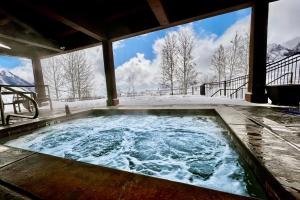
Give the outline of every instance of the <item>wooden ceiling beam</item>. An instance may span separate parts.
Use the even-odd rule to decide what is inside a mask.
[[[59,45],[52,43],[54,42],[49,42],[49,39],[45,39],[45,37],[29,25],[25,23],[12,14],[1,8],[0,9],[0,14],[4,15],[8,21],[9,22],[4,25],[8,25],[14,27],[15,27],[15,23],[16,24],[20,26],[25,30],[23,31],[17,30],[17,29],[14,31],[0,30],[0,38],[3,40],[7,40],[13,43],[18,43],[22,44],[17,46],[17,51],[20,51],[21,48],[25,48],[24,44],[29,45],[35,47],[41,48],[52,51],[57,52],[61,52],[64,50],[60,49]],[[16,49],[13,48],[11,51],[15,51]],[[24,51],[22,51],[22,54],[24,54]],[[16,45],[12,45],[15,47]]]
[[[148,3],[151,9],[154,14],[160,25],[165,25],[169,24],[169,20],[165,10],[161,2],[161,0],[147,0]]]
[[[106,38],[105,37],[104,34],[101,34],[97,32],[91,30],[87,27],[84,27],[84,25],[77,23],[45,7],[35,4],[31,4],[25,1],[24,2],[25,4],[23,5],[27,6],[45,16],[63,24],[70,27],[75,30],[83,33],[99,41],[101,41]]]
[[[30,58],[30,55],[24,52],[19,52],[13,51],[9,49],[0,48],[0,55],[9,56],[21,57]]]
[[[9,22],[13,21],[25,29],[29,32],[33,33],[39,36],[41,36],[41,34],[37,31],[27,24],[23,22],[19,19],[10,13],[5,10],[4,11],[1,7],[0,10],[0,12],[1,14],[6,16],[9,21]]]
[[[20,57],[24,57],[28,58],[32,57],[33,52],[38,52],[42,55],[50,53],[55,51],[48,50],[36,47],[25,45],[18,42],[14,42],[10,40],[5,40],[7,39],[0,38],[1,43],[9,47],[11,49],[5,48],[0,48],[0,55],[4,55]]]
[[[24,36],[18,35],[13,36],[9,34],[0,33],[0,38],[14,42],[20,43],[32,46],[41,48],[46,49],[57,52],[63,52],[63,50],[56,46],[56,45],[48,43],[46,43],[43,41],[41,41],[37,42],[37,38],[32,39],[30,38],[25,38]],[[14,50],[13,47],[12,50]]]
[[[74,29],[70,29],[70,30],[57,34],[58,37],[64,37],[80,32]]]

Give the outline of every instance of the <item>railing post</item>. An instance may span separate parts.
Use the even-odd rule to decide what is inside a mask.
[[[194,95],[194,87],[192,85],[192,95]]]
[[[224,81],[224,96],[226,96],[226,81]]]
[[[288,83],[292,84],[293,82],[293,72],[291,72],[290,82]]]

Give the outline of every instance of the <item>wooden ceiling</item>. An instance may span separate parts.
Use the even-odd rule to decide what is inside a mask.
[[[30,57],[34,54],[38,54],[38,56],[49,56],[70,51],[100,44],[102,40],[110,40],[114,41],[161,29],[173,26],[248,7],[250,7],[256,0],[170,0],[66,0],[7,0],[0,3],[0,43],[11,47],[11,49],[0,48],[0,54]],[[274,1],[272,0],[258,0],[261,1]]]

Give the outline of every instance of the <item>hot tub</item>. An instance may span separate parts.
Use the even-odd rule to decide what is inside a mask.
[[[219,117],[213,112],[183,112],[158,111],[110,112],[102,112],[71,120],[60,123],[52,123],[48,126],[36,130],[29,134],[20,136],[12,140],[7,141],[3,144],[10,146],[88,163],[146,175],[218,190],[246,196],[265,198],[264,192],[253,174],[236,150],[230,138],[230,132]]]

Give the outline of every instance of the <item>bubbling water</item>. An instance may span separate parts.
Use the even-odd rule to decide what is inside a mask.
[[[245,171],[241,166],[237,152],[230,146],[225,136],[228,131],[220,126],[216,121],[216,117],[195,115],[196,116],[169,116],[147,115],[114,115],[110,116],[98,116],[75,120],[43,128],[29,135],[23,136],[17,139],[7,142],[6,145],[12,146],[70,159],[119,169],[190,184],[207,187],[237,194],[246,195],[251,195],[247,189],[249,184],[254,184],[245,177]]]

